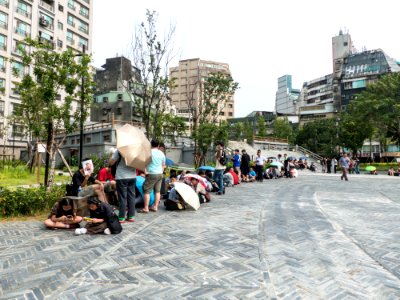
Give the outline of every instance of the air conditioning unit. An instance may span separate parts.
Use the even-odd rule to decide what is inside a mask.
[[[45,17],[41,16],[43,17],[40,17],[40,22],[39,20],[40,25],[47,27],[49,24],[47,20],[46,21]]]

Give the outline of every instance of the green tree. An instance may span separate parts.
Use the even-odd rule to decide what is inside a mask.
[[[274,134],[275,137],[284,139],[288,139],[289,142],[293,142],[293,137],[294,133],[293,128],[289,122],[287,118],[279,118],[274,120],[273,126]]]
[[[252,145],[254,138],[254,132],[252,124],[250,122],[246,121],[244,124],[243,128],[244,136],[248,144]]]
[[[211,146],[215,141],[216,133],[219,132],[217,121],[220,114],[225,108],[227,102],[234,94],[238,87],[238,83],[234,81],[230,74],[226,74],[219,72],[215,73],[211,73],[202,83],[198,111],[197,120],[194,121],[195,126],[192,132],[192,137],[195,142],[195,163],[197,166],[206,162],[206,155]],[[223,129],[226,130],[226,139],[228,136],[228,127],[225,123]]]
[[[337,130],[334,119],[323,119],[307,123],[300,129],[298,134],[296,138],[296,144],[297,144],[314,152],[323,156],[331,156],[337,154],[335,149],[338,144],[337,134]]]
[[[136,106],[140,107],[140,112],[146,131],[147,138],[156,134],[153,124],[157,123],[160,114],[162,114],[163,101],[167,99],[170,87],[174,82],[168,78],[168,66],[173,56],[173,49],[171,45],[175,32],[175,27],[171,26],[169,31],[165,36],[163,40],[159,42],[156,27],[157,15],[155,11],[150,12],[148,9],[146,15],[146,22],[142,22],[140,26],[136,28],[135,37],[132,43],[132,62],[134,66],[140,72],[141,82],[141,87],[134,90],[134,95],[141,99],[135,102]]]
[[[267,131],[265,120],[263,116],[259,116],[257,120],[257,128],[258,136],[261,137],[266,137],[266,129]]]
[[[168,138],[173,146],[176,144],[176,137],[181,136],[185,133],[186,126],[184,118],[170,114],[164,113],[165,114],[160,114],[153,124],[153,138],[154,138],[160,141],[164,141]]]
[[[56,52],[48,45],[32,39],[28,39],[23,42],[30,47],[30,52],[19,46],[22,58],[22,63],[26,66],[30,66],[32,73],[23,75],[21,82],[16,85],[21,99],[21,104],[17,107],[15,114],[20,122],[25,126],[30,136],[37,140],[47,140],[45,185],[51,188],[54,175],[56,153],[68,133],[75,131],[82,120],[86,119],[89,112],[88,108],[91,103],[94,84],[90,70],[91,59],[89,55],[81,55],[78,62],[76,55],[71,49],[61,52]],[[76,99],[83,100],[83,114],[81,115],[80,109],[73,109],[73,104]],[[63,134],[64,138],[57,143],[54,138],[54,133]],[[64,92],[66,96],[62,101],[57,101],[57,97]],[[81,82],[81,78],[85,78],[83,87]],[[49,169],[51,159],[51,170],[49,179]],[[84,88],[79,91],[78,87]]]
[[[233,123],[229,128],[229,137],[234,140],[241,140],[243,136],[244,130],[244,123],[242,122],[236,122],[238,123]]]

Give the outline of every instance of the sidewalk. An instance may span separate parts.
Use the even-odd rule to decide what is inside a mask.
[[[0,299],[188,299],[256,299],[280,298],[293,299],[400,299],[400,196],[398,189],[400,178],[386,176],[350,175],[348,182],[340,181],[340,174],[315,174],[305,171],[299,178],[271,180],[260,183],[243,183],[228,190],[225,196],[213,196],[212,202],[205,204],[197,211],[160,212],[138,215],[135,223],[123,225],[125,230],[119,235],[74,236],[72,231],[44,229],[40,222],[13,222],[0,224]]]

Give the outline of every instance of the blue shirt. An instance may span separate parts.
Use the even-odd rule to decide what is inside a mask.
[[[241,157],[239,154],[235,154],[232,158],[233,162],[233,166],[236,167],[240,167]]]
[[[150,164],[146,167],[148,173],[151,174],[163,174],[163,165],[165,165],[166,158],[165,157],[164,153],[158,149],[154,148],[150,150],[152,151],[151,152],[152,160]]]

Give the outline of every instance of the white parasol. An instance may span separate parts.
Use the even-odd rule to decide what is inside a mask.
[[[195,210],[197,210],[200,206],[199,198],[196,192],[188,185],[184,183],[180,182],[176,182],[175,181],[174,186],[176,190],[181,196],[184,201]]]

